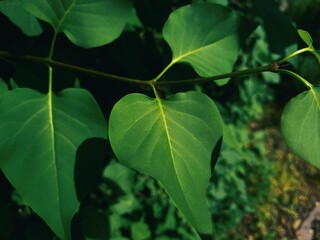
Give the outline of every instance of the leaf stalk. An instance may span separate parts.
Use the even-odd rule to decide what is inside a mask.
[[[296,51],[282,59],[276,62],[279,65],[298,55],[305,52],[311,52],[315,49],[308,47],[307,48],[303,48]]]
[[[289,70],[284,69],[280,69],[276,71],[279,73],[282,73],[293,77],[294,78],[298,80],[310,89],[313,89],[313,85],[310,83],[305,79],[301,76],[296,73]]]
[[[75,71],[101,77],[108,79],[116,80],[124,82],[127,82],[135,84],[146,85],[152,85],[149,81],[130,78],[115,75],[95,70],[86,68],[79,66],[66,63],[54,60],[47,58],[29,55],[18,56],[12,55],[9,53],[4,51],[0,51],[0,57],[8,58],[18,60],[26,61],[44,64],[54,67],[58,67]]]

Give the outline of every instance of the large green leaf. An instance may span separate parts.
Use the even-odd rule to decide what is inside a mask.
[[[290,100],[285,109],[283,113],[281,122],[282,130],[285,139],[292,151],[305,160],[320,168],[320,96],[320,88],[318,87],[311,90],[302,93]]]
[[[253,24],[247,21],[231,9],[217,4],[203,3],[201,4],[193,4],[179,8],[170,15],[163,29],[163,37],[172,49],[173,55],[171,64],[183,62],[191,64],[197,73],[202,77],[206,77],[224,73],[231,71],[239,53],[240,41],[254,29]],[[244,23],[246,21],[246,29],[240,28]]]
[[[114,107],[111,113],[109,123],[109,136],[112,148],[120,162],[145,174],[150,175],[161,183],[176,205],[198,232],[205,234],[211,234],[212,226],[206,202],[206,190],[211,174],[211,153],[215,145],[222,136],[222,121],[218,109],[210,98],[200,92],[188,92],[177,94],[165,100],[153,99],[141,94],[130,94],[121,99]]]
[[[34,210],[39,216],[43,218],[54,232],[62,239],[70,239],[70,232],[71,220],[79,205],[74,180],[74,169],[77,149],[84,140],[93,137],[107,138],[106,124],[98,106],[92,96],[86,91],[82,89],[67,89],[56,95],[43,94],[33,90],[19,88],[2,95],[0,99],[0,166],[5,175],[23,198]]]
[[[121,33],[124,28],[131,11],[132,0],[22,0],[25,4],[26,9],[37,17],[51,24],[54,28],[56,32],[64,32],[72,42],[82,47],[97,47],[108,43],[116,39]]]
[[[27,35],[30,36],[34,36],[38,35],[42,33],[42,29],[37,19],[23,8],[22,4],[20,0],[3,0],[1,1],[0,2],[0,11],[5,15],[15,24]]]

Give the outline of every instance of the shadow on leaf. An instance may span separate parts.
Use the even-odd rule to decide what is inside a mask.
[[[100,138],[92,138],[88,139],[81,144],[77,151],[75,168],[74,177],[77,195],[79,201],[81,202],[89,192],[93,190],[98,183],[101,177],[103,168],[105,164],[105,155],[108,144],[107,140]]]

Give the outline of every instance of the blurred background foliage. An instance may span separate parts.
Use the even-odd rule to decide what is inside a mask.
[[[263,239],[272,240],[297,239],[296,231],[320,198],[320,171],[293,155],[282,139],[279,127],[281,112],[288,100],[305,89],[300,83],[287,77],[271,73],[265,73],[246,77],[234,78],[222,87],[212,82],[199,85],[167,87],[162,88],[163,95],[169,95],[179,91],[191,89],[204,92],[217,102],[225,123],[224,137],[220,156],[216,164],[208,190],[208,201],[214,227],[214,239]],[[164,0],[158,1],[136,0],[130,21],[121,37],[109,45],[92,49],[81,49],[71,44],[63,35],[59,36],[54,59],[115,74],[143,79],[152,79],[170,62],[171,54],[169,48],[162,38],[161,29],[169,14],[176,8],[194,2],[211,2],[229,6],[261,24],[248,39],[239,56],[234,70],[254,67],[270,63],[278,58],[303,46],[296,33],[297,28],[307,29],[315,41],[314,45],[318,50],[320,46],[320,0]],[[80,209],[73,222],[73,239],[147,240],[198,239],[197,235],[170,202],[166,194],[153,179],[139,174],[123,166],[117,162],[110,147],[107,143],[106,155],[104,163],[95,163],[94,153],[91,160],[95,173],[92,184],[92,191],[86,195]],[[56,239],[44,223],[24,202],[0,172],[0,239]],[[152,95],[149,89],[59,69],[55,70],[55,91],[75,85],[89,89],[97,100],[107,119],[113,105],[124,95],[131,92],[141,92]],[[40,22],[43,31],[42,35],[30,37],[23,34],[5,15],[0,14],[0,22],[3,35],[0,40],[0,49],[17,54],[31,54],[45,56],[48,52],[52,31],[45,23]],[[31,87],[46,92],[46,67],[39,64],[1,60],[0,75],[11,86]],[[314,84],[319,84],[320,70],[316,61],[311,55],[299,55],[288,67],[294,69]],[[195,72],[188,65],[177,65],[165,75],[166,79],[180,79],[196,77]],[[320,233],[320,229],[315,227],[315,239]]]

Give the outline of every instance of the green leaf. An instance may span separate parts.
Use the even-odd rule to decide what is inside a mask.
[[[226,85],[229,81],[229,79],[219,79],[221,80],[217,80],[213,81],[219,86],[223,86]]]
[[[4,0],[0,1],[0,12],[1,12],[5,15],[16,25],[21,29],[23,33],[29,36],[36,36],[41,34],[42,33],[42,29],[37,19],[23,8],[21,0]]]
[[[290,100],[285,109],[282,116],[281,122],[282,132],[287,143],[293,152],[305,160],[320,168],[320,152],[319,148],[320,144],[320,87],[318,87],[302,93]]]
[[[56,32],[64,32],[73,43],[79,46],[87,48],[100,46],[109,43],[118,38],[124,28],[130,14],[132,4],[132,0],[50,0],[22,0],[25,4],[25,8],[35,16],[51,24],[54,28]]]
[[[9,91],[8,86],[4,80],[0,77],[0,95]]]
[[[145,240],[150,239],[151,232],[150,231],[149,227],[146,223],[142,222],[138,222],[130,224],[131,232],[131,234],[132,240]]]
[[[229,4],[228,0],[193,0],[193,3],[196,3],[199,2],[197,3],[206,2],[220,4],[226,6]]]
[[[239,40],[240,40],[253,30],[253,25],[246,21],[247,30],[240,31],[244,19],[231,9],[217,4],[202,3],[200,4],[193,4],[182,7],[173,12],[169,17],[163,29],[163,36],[172,50],[173,54],[171,65],[184,62],[190,64],[200,76],[205,77],[211,76],[231,71],[238,55],[240,46]]]
[[[132,190],[132,187],[134,182],[134,178],[135,172],[121,164],[115,160],[112,160],[105,169],[104,168],[103,175],[104,177],[112,180],[116,183],[128,194],[130,194]]]
[[[299,29],[298,32],[299,35],[303,41],[307,44],[310,49],[311,47],[311,52],[317,59],[320,65],[320,52],[319,50],[315,50],[313,46],[313,40],[309,33],[306,31]]]
[[[304,42],[309,46],[307,47],[312,47],[313,40],[309,33],[308,32],[301,29],[299,29],[297,30],[299,35]]]
[[[39,216],[43,218],[52,230],[62,239],[70,239],[71,220],[79,205],[74,180],[74,171],[77,147],[85,140],[94,137],[107,138],[105,121],[96,102],[88,92],[82,89],[67,89],[53,96],[28,89],[19,88],[2,95],[0,99],[0,165],[5,175],[17,191]]]
[[[212,100],[200,92],[187,92],[177,94],[165,100],[153,99],[141,94],[130,94],[121,99],[114,107],[111,113],[109,123],[109,136],[112,147],[119,161],[127,166],[153,177],[161,183],[178,208],[199,233],[212,234],[212,226],[206,202],[206,190],[211,174],[211,152],[222,135],[222,121],[218,109]]]

